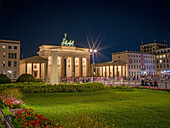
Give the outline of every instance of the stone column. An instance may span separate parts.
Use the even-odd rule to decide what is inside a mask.
[[[121,64],[121,76],[123,76],[123,66]]]
[[[110,64],[108,70],[109,74],[109,78],[111,76],[110,71]]]
[[[79,58],[79,75],[80,77],[84,75],[81,74],[83,74],[83,70],[82,67],[83,69],[82,62],[82,58]]]
[[[90,76],[90,59],[88,58],[86,58],[86,76]]]
[[[125,68],[125,78],[126,76],[126,65],[124,66]]]
[[[48,63],[45,63],[45,80],[48,81]]]
[[[117,66],[117,77],[119,77],[118,64]]]
[[[114,66],[115,69],[113,70],[115,70],[114,73],[117,78],[117,65]]]
[[[71,69],[72,77],[75,77],[75,57],[72,57],[71,60],[71,67],[72,65]]]

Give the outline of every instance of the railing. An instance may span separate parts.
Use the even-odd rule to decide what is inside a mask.
[[[0,113],[2,116],[2,120],[1,120],[3,127],[4,128],[14,128],[11,123],[12,120],[10,116],[5,116],[5,115],[0,108]]]

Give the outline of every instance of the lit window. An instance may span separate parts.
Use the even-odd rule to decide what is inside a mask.
[[[165,55],[163,55],[163,58],[165,58]]]
[[[162,63],[162,60],[160,60],[160,63]]]
[[[160,55],[160,58],[162,58],[162,55]]]
[[[3,60],[2,63],[2,67],[5,67],[5,60]]]
[[[7,47],[4,45],[2,45],[2,48],[5,49]]]
[[[2,52],[2,57],[5,57],[5,52]]]

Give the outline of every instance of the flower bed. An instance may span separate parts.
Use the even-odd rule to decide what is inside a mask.
[[[53,121],[47,118],[44,118],[43,115],[39,115],[35,113],[33,109],[30,108],[29,110],[25,110],[17,111],[19,112],[15,113],[15,116],[14,123],[15,121],[17,125],[18,123],[18,127],[37,128],[35,127],[48,128],[55,128],[64,127],[62,126],[64,125],[60,126],[57,124],[53,123]]]
[[[136,86],[136,88],[143,89],[147,89],[156,90],[169,91],[170,91],[170,88],[166,88],[156,87],[142,86]]]

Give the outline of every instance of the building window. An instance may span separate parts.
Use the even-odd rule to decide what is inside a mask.
[[[129,64],[129,68],[130,70],[130,66]]]
[[[129,63],[132,63],[132,59],[129,59]]]
[[[8,61],[8,67],[11,67],[11,61]]]
[[[2,57],[5,57],[5,52],[2,52]]]
[[[169,64],[167,64],[167,68],[169,68]]]
[[[157,68],[159,68],[159,65],[157,65]]]
[[[2,63],[2,67],[5,67],[5,60],[3,60]]]
[[[17,46],[14,46],[14,49],[17,49]]]
[[[17,57],[17,54],[15,52],[14,54],[14,59],[18,58]]]
[[[160,68],[162,68],[162,64],[160,64]]]
[[[160,63],[162,63],[162,60],[160,60]]]
[[[11,49],[13,47],[9,46],[8,45],[8,49]]]
[[[129,71],[129,75],[130,77],[130,73]]]
[[[2,45],[2,48],[5,49],[7,47],[4,45]]]
[[[164,63],[164,67],[165,69],[165,65]]]
[[[134,64],[134,70],[136,68]]]
[[[17,67],[17,63],[18,62],[14,61],[14,67]]]
[[[12,56],[11,53],[8,53],[8,57],[9,59],[13,57]]]

